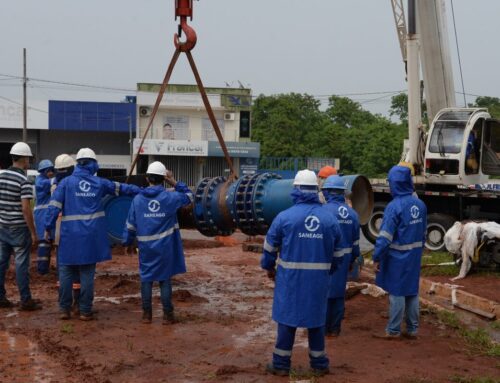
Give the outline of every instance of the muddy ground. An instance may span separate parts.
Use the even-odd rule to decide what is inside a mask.
[[[156,288],[153,325],[140,324],[141,311],[136,257],[123,255],[117,249],[113,260],[97,266],[95,307],[98,319],[90,323],[77,320],[59,321],[55,271],[45,277],[40,277],[32,270],[32,288],[34,296],[43,300],[44,310],[32,313],[19,312],[15,309],[0,309],[0,382],[282,382],[290,380],[266,375],[264,365],[269,361],[274,347],[275,325],[270,319],[273,285],[259,267],[259,254],[242,252],[241,246],[221,247],[215,241],[189,240],[186,246],[188,273],[174,279],[174,305],[179,322],[165,327],[161,322],[161,308]],[[385,327],[387,299],[358,295],[348,301],[342,335],[338,339],[327,339],[327,351],[331,360],[332,374],[316,381],[325,382],[447,382],[456,377],[488,377],[497,382],[500,376],[500,359],[473,354],[457,334],[443,325],[431,314],[422,315],[420,338],[415,341],[386,341],[373,338],[372,333],[381,333]],[[302,330],[298,332],[293,357],[294,368],[307,372],[308,363],[306,334]],[[18,299],[12,269],[8,276],[7,290],[9,298]],[[300,374],[290,379],[308,380],[309,376]]]

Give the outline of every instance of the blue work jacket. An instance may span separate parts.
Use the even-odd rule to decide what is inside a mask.
[[[422,252],[424,248],[427,222],[427,210],[425,204],[419,199],[413,196],[413,184],[410,171],[407,167],[394,166],[389,173],[388,178],[393,200],[387,205],[378,237],[376,241],[373,258],[374,262],[380,262],[380,270],[376,276],[376,284],[392,295],[399,296],[411,296],[418,295]]]
[[[36,177],[35,182],[35,190],[36,200],[34,210],[34,219],[37,236],[39,240],[44,239],[45,229],[45,220],[47,215],[49,203],[51,195],[51,186],[53,183],[53,179],[48,178],[43,172]]]
[[[295,189],[292,193],[294,205],[281,213],[275,218],[267,234],[264,246],[264,251],[261,261],[262,268],[268,270],[274,269],[277,264],[272,315],[273,321],[293,327],[314,328],[324,326],[325,322],[328,293],[328,289],[331,273],[337,267],[334,252],[341,237],[340,229],[335,217],[324,209],[319,201],[317,193],[305,193]]]
[[[141,189],[134,185],[122,184],[94,176],[95,168],[90,164],[85,166],[77,165],[72,175],[65,178],[59,183],[52,196],[48,209],[46,220],[46,230],[54,229],[59,212],[62,211],[60,235],[60,242],[58,250],[58,261],[60,265],[81,265],[92,264],[111,259],[110,245],[107,234],[105,215],[102,200],[106,195],[136,195]]]
[[[350,265],[360,256],[359,242],[360,230],[358,214],[350,207],[346,204],[344,194],[324,193],[327,203],[323,205],[326,210],[336,217],[341,233],[341,240],[337,246],[336,254],[339,260],[338,266],[332,275],[329,288],[329,298],[337,298],[344,297]]]
[[[193,200],[192,192],[185,184],[178,182],[175,188],[175,192],[166,191],[163,186],[152,186],[145,189],[133,199],[129,212],[123,237],[123,245],[131,245],[135,238],[138,240],[140,277],[142,282],[165,281],[174,275],[186,272],[184,255],[177,217],[177,209],[190,204]]]

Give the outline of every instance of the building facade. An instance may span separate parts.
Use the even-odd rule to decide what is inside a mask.
[[[161,161],[179,179],[194,187],[203,177],[227,176],[229,172],[223,153],[205,108],[197,87],[192,85],[169,85],[161,104],[151,129],[146,133],[152,110],[161,84],[152,84],[140,83],[137,87],[137,130],[134,142],[134,154],[139,150],[141,139],[146,135],[143,147],[141,148],[137,172],[144,173],[150,161]],[[250,142],[250,113],[252,97],[250,89],[234,88],[206,88],[208,97],[235,168],[239,175],[254,174],[257,170],[261,144]]]

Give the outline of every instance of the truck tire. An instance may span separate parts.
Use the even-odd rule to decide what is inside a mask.
[[[425,246],[428,250],[435,251],[446,251],[444,241],[444,237],[446,233],[453,225],[456,220],[453,216],[448,215],[439,213],[432,213],[427,216],[427,231],[426,242]]]
[[[386,202],[375,202],[372,213],[367,223],[362,226],[362,231],[366,239],[373,244],[375,244],[382,221],[383,216],[385,208],[386,208],[387,204]]]

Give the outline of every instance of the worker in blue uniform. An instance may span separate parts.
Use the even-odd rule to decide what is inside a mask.
[[[134,195],[140,192],[140,188],[134,185],[128,185],[110,181],[96,176],[99,167],[94,151],[89,148],[81,148],[77,154],[77,165],[71,176],[64,178],[58,185],[53,194],[49,204],[46,222],[46,237],[54,229],[58,215],[62,211],[60,238],[58,253],[58,259],[60,290],[60,320],[69,319],[72,302],[72,285],[75,278],[79,273],[81,286],[80,301],[80,319],[85,321],[93,319],[92,307],[94,295],[94,279],[96,263],[111,259],[110,245],[107,236],[105,214],[101,200],[105,195],[118,194]]]
[[[373,258],[376,270],[376,284],[389,293],[389,318],[385,334],[378,336],[387,339],[399,339],[401,335],[401,324],[404,316],[406,316],[406,331],[403,335],[412,339],[416,338],[419,324],[419,280],[422,254],[424,249],[427,220],[427,210],[425,204],[419,199],[413,196],[414,189],[410,169],[402,166],[394,166],[387,175],[393,200],[387,205],[378,237],[376,241]]]
[[[273,353],[272,363],[267,366],[267,371],[277,375],[288,375],[291,367],[291,357],[297,327],[308,328],[310,366],[314,374],[322,375],[329,372],[329,360],[325,351],[324,333],[329,282],[332,273],[337,267],[337,260],[334,253],[341,236],[339,225],[333,215],[323,209],[318,197],[318,184],[316,174],[309,170],[303,170],[298,172],[294,180],[294,188],[291,194],[294,205],[281,213],[275,218],[266,236],[261,266],[275,282],[272,317],[278,324],[276,346]]]
[[[53,194],[59,183],[65,178],[69,176],[73,173],[76,163],[74,159],[67,154],[61,154],[55,158],[54,164],[55,172],[54,182],[51,189],[52,194]],[[79,309],[80,283],[79,274],[73,276],[73,282],[72,286],[73,292],[72,315],[79,316]],[[56,249],[58,248],[60,236],[61,214],[59,214],[56,224],[54,239],[53,243]],[[59,268],[57,265],[57,273],[58,277],[57,284],[58,291],[60,291],[59,274]]]
[[[51,195],[51,186],[54,180],[54,165],[50,160],[46,159],[39,162],[38,169],[39,174],[35,180],[35,185],[36,201],[34,209],[34,220],[38,238],[39,238],[37,254],[37,270],[39,274],[43,275],[48,273],[50,264],[51,254],[51,241],[45,239],[45,221],[48,205]],[[53,231],[51,234],[51,240],[53,237]]]
[[[171,277],[186,272],[185,262],[177,215],[178,209],[193,202],[193,195],[190,189],[182,182],[177,182],[161,162],[153,162],[148,167],[146,176],[149,183],[148,187],[135,197],[130,208],[123,237],[123,245],[131,245],[137,238],[139,253],[139,264],[141,283],[141,291],[143,312],[142,323],[152,323],[152,290],[153,282],[159,281],[163,311],[163,324],[174,323],[174,308],[171,301],[172,292]],[[163,185],[165,181],[174,187],[175,191],[166,191]]]
[[[329,288],[325,331],[327,336],[334,337],[339,335],[341,330],[341,323],[344,315],[345,307],[345,293],[347,280],[349,271],[352,270],[354,262],[360,257],[359,241],[360,233],[360,228],[358,215],[355,210],[346,204],[345,195],[345,186],[341,177],[337,175],[328,177],[323,185],[322,190],[327,203],[324,205],[324,209],[330,212],[337,219],[342,234],[340,243],[338,245],[337,255],[339,262],[338,266],[332,275]]]

